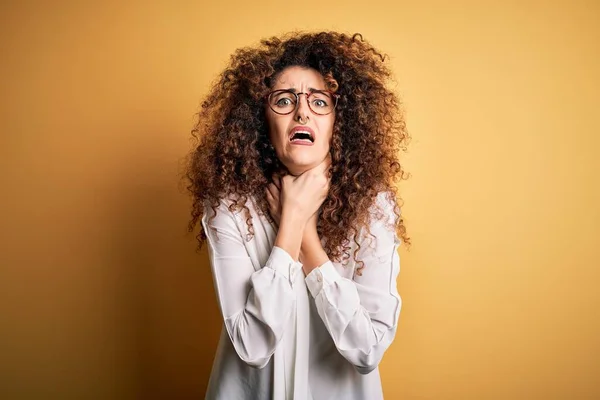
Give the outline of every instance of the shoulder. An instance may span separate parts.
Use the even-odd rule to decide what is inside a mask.
[[[239,212],[236,208],[236,200],[238,196],[229,195],[220,198],[217,200],[210,200],[208,199],[204,201],[204,218],[225,217],[235,218],[235,215]]]
[[[396,194],[392,191],[380,191],[375,198],[374,205],[386,209],[393,208],[397,203],[397,199]]]
[[[369,220],[371,224],[375,223],[379,221],[383,221],[394,224],[396,216],[395,211],[398,204],[396,194],[391,191],[380,191],[373,201],[369,209]],[[398,212],[400,212],[400,208],[398,206]]]
[[[400,208],[398,205],[397,197],[395,193],[391,191],[380,191],[370,206],[369,211],[368,219],[360,231],[360,236],[361,240],[366,240],[370,241],[375,237],[379,236],[384,237],[397,235],[396,231],[396,227],[400,217]]]
[[[391,191],[382,191],[377,194],[369,208],[369,212],[368,219],[360,229],[357,242],[360,246],[358,256],[359,260],[365,257],[370,257],[387,251],[400,241],[397,232],[397,226],[400,210],[398,206],[397,197],[395,193]]]
[[[235,194],[230,194],[222,197],[215,201],[204,200],[204,217],[207,218],[217,217],[221,218],[223,217],[235,220],[246,220],[249,216],[253,216],[255,213],[256,207],[253,200],[249,195],[245,201],[243,201],[242,196]]]

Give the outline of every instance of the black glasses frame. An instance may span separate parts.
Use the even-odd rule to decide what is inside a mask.
[[[299,106],[300,100],[299,96],[302,94],[306,95],[307,103],[309,108],[314,114],[319,115],[328,115],[332,113],[336,109],[340,95],[332,92],[328,90],[316,90],[309,93],[305,93],[301,92],[297,93],[288,89],[279,89],[267,93],[264,97],[268,104],[270,109],[274,112],[279,115],[288,115],[296,111]],[[284,113],[275,110],[271,105],[270,97],[276,93],[284,93],[290,93],[294,95],[296,99],[296,105],[291,111]],[[324,114],[317,112],[311,107],[310,102],[310,96],[315,93],[321,93],[329,95],[334,100],[334,104],[332,110]]]

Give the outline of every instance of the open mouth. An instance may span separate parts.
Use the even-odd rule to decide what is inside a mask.
[[[299,131],[294,132],[290,139],[291,142],[299,142],[314,143],[314,139],[310,132],[298,130]]]

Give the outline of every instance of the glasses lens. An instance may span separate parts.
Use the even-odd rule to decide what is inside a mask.
[[[312,93],[311,92],[309,105],[312,111],[318,114],[328,114],[332,112],[334,108],[335,104],[334,100],[331,95],[325,92],[320,92],[316,91]]]
[[[287,91],[276,91],[271,94],[269,98],[269,104],[273,111],[280,114],[284,114],[291,113],[295,109],[296,105],[296,97],[294,93]]]
[[[294,111],[297,105],[297,98],[295,93],[287,90],[279,90],[271,93],[268,100],[270,108],[276,113],[281,114],[288,114]],[[316,114],[325,115],[331,113],[335,107],[335,99],[328,92],[313,91],[308,98],[308,104],[311,110]]]

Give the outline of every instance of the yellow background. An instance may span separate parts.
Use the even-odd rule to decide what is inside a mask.
[[[387,399],[600,399],[600,324],[598,320],[600,268],[599,158],[600,12],[599,2],[409,2],[403,1],[247,2],[239,1],[199,2],[3,2],[0,9],[1,113],[0,393],[2,399],[101,399],[200,398],[205,390],[220,324],[206,253],[196,254],[193,237],[185,235],[189,201],[178,187],[177,174],[189,144],[190,131],[203,94],[236,48],[254,44],[261,38],[295,29],[331,29],[359,33],[389,55],[413,140],[404,160],[413,177],[404,185],[404,215],[414,244],[409,253],[403,248],[399,283],[404,305],[398,333],[380,368]]]

